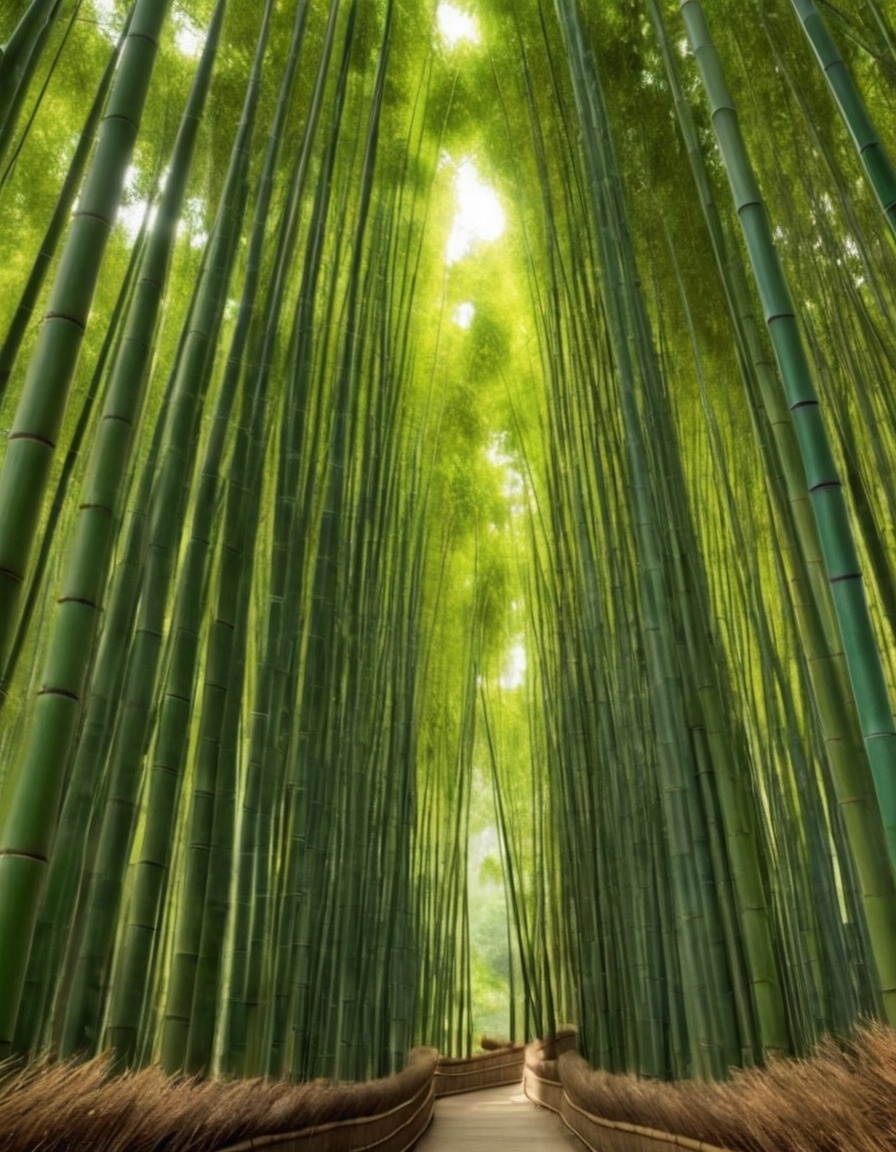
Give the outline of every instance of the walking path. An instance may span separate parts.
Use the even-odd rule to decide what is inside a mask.
[[[532,1152],[582,1152],[584,1146],[567,1131],[559,1117],[527,1100],[519,1084],[440,1098],[436,1102],[434,1118],[426,1133],[415,1147],[420,1152]]]

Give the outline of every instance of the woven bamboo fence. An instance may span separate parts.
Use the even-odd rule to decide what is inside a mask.
[[[484,1038],[481,1042],[484,1051],[468,1058],[439,1058],[435,1075],[435,1096],[439,1097],[522,1082],[525,1054],[525,1045],[495,1041]]]
[[[432,1119],[437,1054],[433,1048],[414,1049],[407,1069],[397,1076],[364,1084],[328,1085],[328,1112],[339,1114],[339,1118],[290,1131],[256,1136],[229,1146],[219,1152],[249,1152],[262,1149],[275,1149],[279,1152],[381,1152],[406,1152],[417,1143]]]
[[[524,1092],[533,1102],[558,1114],[568,1129],[576,1135],[591,1152],[664,1152],[671,1148],[700,1152],[728,1152],[724,1149],[686,1137],[595,1115],[586,1110],[570,1094],[572,1076],[563,1077],[563,1067],[570,1064],[570,1059],[581,1062],[575,1051],[575,1030],[562,1030],[555,1040],[536,1042],[526,1047],[523,1081]]]

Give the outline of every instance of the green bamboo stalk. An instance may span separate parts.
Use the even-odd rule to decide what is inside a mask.
[[[366,342],[363,338],[370,314],[371,296],[364,294],[364,261],[376,242],[371,219],[383,105],[390,58],[394,12],[394,0],[389,0],[383,18],[382,35],[360,170],[356,217],[351,241],[348,288],[345,308],[346,328],[334,398],[334,422],[326,480],[326,492],[320,545],[315,571],[314,609],[321,624],[331,588],[338,592],[344,578],[337,567],[340,548],[335,537],[343,522],[349,529],[351,513],[350,465],[358,466],[357,454],[351,454],[350,441],[359,435],[364,394],[358,386],[362,369],[361,362]],[[334,1023],[338,1055],[331,1074],[352,1076],[351,1024],[345,1017],[346,1006],[359,994],[355,949],[345,943],[356,916],[352,886],[348,886],[348,899],[337,905],[337,944],[340,960],[335,993],[338,1005]],[[357,800],[357,788],[351,786],[342,794],[352,808]],[[350,809],[348,829],[362,827],[362,820]],[[351,744],[346,741],[346,766],[351,764]],[[368,249],[368,232],[374,233]],[[317,661],[321,648],[310,659]]]
[[[96,132],[127,34],[127,25],[111,54],[78,140],[77,146],[55,207],[28,280],[24,288],[0,349],[0,399],[4,393],[15,363],[21,343],[32,317],[41,288],[69,218],[94,141]]]
[[[855,720],[844,693],[848,691],[829,593],[825,582],[817,528],[810,512],[793,426],[755,323],[742,262],[726,240],[706,172],[690,111],[683,99],[672,56],[656,6],[650,6],[690,163],[740,349],[740,361],[756,432],[764,454],[775,521],[783,535],[788,563],[787,587],[793,596],[810,680],[826,744],[827,756],[855,856],[859,863],[866,917],[873,928],[876,955],[883,958],[891,954],[892,929],[887,926],[892,919],[893,883],[884,847],[883,832],[875,813],[869,810],[871,780],[865,785],[860,739]],[[763,612],[753,614],[758,626],[766,621]]]
[[[106,417],[127,429],[139,411],[140,393],[132,384],[147,379],[154,333],[199,129],[212,76],[227,0],[219,0],[209,25],[206,40],[172,154],[168,178],[141,273],[140,292],[133,311],[123,349],[113,374],[113,395],[125,385],[130,393],[128,409],[114,408]],[[131,917],[141,944],[125,946],[124,971],[118,974],[107,1041],[126,1065],[133,1060],[140,1012],[145,997],[142,976],[133,970],[147,954],[140,947],[151,947],[162,879],[166,871],[173,803],[169,792],[168,805],[151,794],[147,803],[149,818],[144,836],[154,848],[143,848],[149,863],[150,878],[141,884],[139,874],[134,886]],[[156,762],[167,785],[172,785],[178,778],[157,749]],[[168,742],[182,749],[187,717],[180,715],[175,737]],[[175,671],[181,673],[184,662],[175,656],[173,660]],[[190,697],[181,682],[179,701]],[[183,632],[186,623],[180,615],[175,622]],[[158,738],[162,748],[166,747],[164,731]],[[204,538],[200,529],[191,538]]]
[[[708,785],[713,782],[719,803],[724,846],[716,846],[717,872],[725,868],[724,855],[730,861],[734,909],[728,909],[728,900],[723,901],[728,956],[733,972],[742,964],[739,977],[733,980],[746,1064],[774,1053],[784,1054],[792,1048],[780,980],[760,862],[758,829],[752,791],[748,787],[749,761],[744,730],[735,718],[737,711],[728,681],[728,670],[722,659],[712,656],[705,640],[708,631],[694,602],[693,589],[701,590],[704,575],[696,564],[686,562],[700,552],[685,501],[675,519],[680,527],[675,539],[687,541],[675,561],[680,572],[678,600],[682,607],[687,648],[696,664],[694,681],[698,686],[692,725],[696,740],[705,739],[708,770],[700,774],[707,814],[715,800]],[[705,404],[706,382],[699,356],[696,332],[675,253],[669,252],[678,283]],[[661,469],[668,479],[676,475],[676,462],[673,458]],[[662,397],[656,396],[650,410],[662,410]],[[750,1018],[755,1010],[756,1037],[751,1036],[753,1025]]]
[[[27,141],[30,132],[36,120],[55,73],[56,68],[65,52],[69,37],[76,28],[80,18],[80,11],[82,0],[76,0],[70,14],[67,26],[60,39],[53,58],[49,64],[42,86],[33,103],[30,114],[20,134],[16,147],[0,175],[0,190],[2,190],[14,169],[19,156]],[[48,22],[41,31],[39,38],[29,62],[29,71],[36,65],[42,52],[43,41],[47,39],[52,25]],[[25,88],[30,82],[30,77],[22,87]]]
[[[8,590],[0,617],[0,659],[5,661],[16,618],[15,611],[37,522],[52,453],[102,257],[145,99],[166,4],[138,0],[103,124],[96,155],[64,253],[37,348],[32,359],[0,475],[0,584]],[[77,721],[94,624],[93,600],[77,586],[66,588],[62,600],[69,623],[65,637],[57,630],[59,647],[48,656],[49,677],[40,697],[41,719],[25,752],[18,785],[0,843],[0,973],[7,992],[0,1013],[0,1055],[9,1052],[48,858],[51,852],[72,739]]]
[[[605,297],[608,327],[617,361],[620,405],[625,432],[624,448],[628,461],[628,483],[642,565],[640,591],[648,674],[654,696],[662,778],[660,789],[670,847],[670,861],[686,1000],[691,1024],[691,1054],[695,1074],[721,1075],[730,1059],[734,1039],[730,1020],[724,1023],[721,1009],[728,1004],[722,982],[727,979],[713,941],[717,914],[704,904],[711,867],[697,818],[698,804],[693,791],[697,780],[679,706],[680,678],[671,649],[674,627],[654,494],[651,490],[651,473],[634,389],[647,378],[636,344],[637,321],[630,310],[639,307],[625,242],[624,216],[599,82],[586,48],[576,11],[558,8],[567,46],[578,112],[583,125],[587,162],[590,168],[600,261],[605,275],[615,286]]]
[[[51,959],[47,969],[54,974],[56,992],[51,1031],[52,1047],[58,1048],[70,1002],[68,976],[75,964],[81,936],[76,924],[80,887],[95,864],[96,842],[92,832],[98,823],[108,784],[108,753],[116,716],[121,704],[127,662],[142,585],[144,556],[152,503],[154,471],[135,461],[127,488],[134,496],[124,540],[104,608],[104,626],[99,637],[71,778],[65,794],[55,855],[51,860],[46,900],[41,919],[52,931],[55,959]],[[165,419],[156,420],[145,456],[149,460],[158,460],[164,439]],[[169,376],[159,409],[160,413],[170,413],[175,378]],[[198,284],[187,309],[187,331],[198,291]],[[182,328],[176,360],[184,344],[186,333]]]
[[[866,0],[866,5],[870,11],[893,60],[893,64],[896,65],[896,32],[885,11],[876,0]]]
[[[249,84],[215,221],[208,243],[207,258],[181,354],[172,372],[174,380],[166,443],[156,476],[145,573],[135,635],[124,680],[123,705],[109,753],[109,790],[98,834],[95,868],[82,891],[83,909],[78,930],[84,943],[78,951],[62,1049],[68,1052],[98,1043],[98,1024],[107,990],[110,957],[123,882],[123,869],[133,833],[138,789],[149,728],[176,544],[182,525],[182,512],[195,462],[195,435],[214,361],[211,351],[220,328],[247,196],[246,172],[259,94],[259,83]]]
[[[248,658],[246,631],[242,628],[232,645],[230,671],[215,767],[212,824],[208,838],[204,906],[186,1050],[183,1063],[192,1069],[209,1069],[218,1066],[218,1048],[226,1025],[222,1017],[226,1001],[224,989],[230,955],[228,931],[232,915],[231,880],[235,862],[236,822],[238,792],[237,769],[242,687],[245,681]],[[251,590],[250,572],[244,568],[238,594],[239,604],[234,614],[237,620],[246,617]],[[206,830],[200,823],[205,805],[201,805],[191,832],[192,840],[201,842]],[[188,872],[184,885],[185,893],[190,879]]]
[[[896,236],[896,170],[875,128],[865,103],[816,5],[813,0],[792,0],[793,7],[820,66],[857,151],[868,181],[884,213],[892,232]]]
[[[227,682],[227,633],[222,622],[234,620],[233,632],[239,633],[247,606],[238,607],[238,557],[247,563],[255,551],[261,508],[262,470],[267,435],[264,427],[273,368],[275,341],[281,325],[285,278],[294,256],[298,211],[317,121],[317,100],[326,70],[325,51],[303,140],[297,154],[296,169],[277,232],[275,262],[263,308],[264,332],[243,386],[243,401],[231,468],[224,516],[223,537],[228,571],[222,572],[214,621],[221,621],[220,641],[211,648],[207,678],[219,693]],[[179,917],[163,1037],[163,1062],[173,1070],[185,1058],[188,1070],[207,1064],[211,1052],[198,1040],[201,1034],[208,1038],[208,1027],[189,1018],[190,1005],[209,1000],[194,978],[204,929],[201,896],[205,882],[201,852],[191,850],[186,883],[187,897]],[[260,193],[256,201],[256,215],[246,288],[255,291],[261,270],[261,246],[267,221],[276,157],[282,148],[284,121],[305,38],[307,4],[296,8],[290,49],[280,91]],[[197,787],[205,787],[215,768],[208,762],[212,749],[217,749],[218,733],[207,724],[204,705],[202,719],[201,768],[203,785],[197,776]],[[209,823],[202,822],[207,831],[201,833],[198,825],[191,825],[190,846],[208,843]],[[227,425],[226,417],[221,423],[222,433]],[[244,308],[250,303],[244,292]]]
[[[763,537],[759,525],[743,525],[729,481],[729,465],[708,390],[700,380],[717,475],[723,478],[728,508],[727,520],[734,543],[734,554],[744,558],[747,572],[740,565],[728,570],[734,578],[741,604],[746,606],[751,632],[759,642],[763,668],[773,671],[777,691],[765,691],[765,725],[775,736],[771,755],[762,757],[757,750],[751,757],[751,774],[755,794],[770,798],[776,815],[764,832],[766,859],[782,861],[774,873],[766,866],[763,879],[775,912],[777,949],[782,955],[778,967],[791,1021],[791,1033],[798,1051],[807,1050],[825,1031],[848,1029],[861,1012],[856,1003],[847,1005],[845,973],[849,971],[849,959],[841,948],[843,937],[835,883],[826,883],[829,869],[818,866],[819,846],[831,833],[827,813],[812,805],[818,794],[817,782],[806,769],[804,752],[794,739],[787,748],[776,734],[786,728],[786,717],[798,711],[772,640],[767,613],[751,602],[764,580],[752,541]],[[786,585],[781,546],[776,544],[774,552],[781,585]],[[748,673],[738,689],[745,699],[753,694]],[[805,837],[778,834],[779,829],[803,828]],[[791,977],[796,971],[808,973],[809,979],[798,982]],[[792,896],[801,886],[808,894],[803,901]],[[771,460],[770,444],[763,439],[763,456]],[[803,840],[812,844],[815,854],[815,866]],[[775,485],[772,500],[783,503]],[[786,509],[779,514],[778,523],[786,523]],[[783,696],[788,698],[790,707],[778,705]],[[789,617],[794,615],[788,600],[784,601]],[[820,919],[828,921],[823,932],[818,929]],[[772,679],[770,675],[763,677],[763,688]],[[732,603],[729,618],[739,609]],[[827,956],[833,957],[826,969],[823,964]],[[819,1011],[828,1010],[825,1024]],[[800,781],[794,789],[791,774]],[[748,641],[739,642],[745,650]],[[760,770],[757,761],[765,760]]]
[[[795,317],[794,308],[773,240],[759,190],[740,133],[734,104],[725,84],[723,73],[699,0],[684,0],[680,7],[712,111],[713,123],[738,211],[806,471],[806,482],[817,523],[863,738],[874,781],[892,867],[896,857],[896,788],[893,770],[896,753],[896,731],[877,644],[871,624],[846,506]],[[896,975],[883,947],[876,949],[879,973],[890,1019]]]
[[[302,581],[306,543],[303,531],[293,531],[292,525],[314,523],[309,507],[296,507],[308,466],[303,461],[308,425],[314,425],[314,391],[321,386],[313,370],[313,348],[306,335],[312,328],[318,285],[323,273],[335,165],[349,77],[349,63],[355,28],[354,7],[349,13],[326,146],[308,228],[302,275],[290,344],[286,394],[280,428],[279,463],[273,523],[273,552],[265,637],[260,654],[260,663],[247,757],[249,782],[243,815],[236,914],[234,969],[229,1010],[230,1028],[225,1057],[227,1067],[243,1067],[249,1041],[248,1020],[258,989],[259,971],[249,958],[260,959],[260,945],[253,946],[252,939],[263,940],[268,898],[264,891],[252,897],[253,876],[263,890],[267,884],[257,852],[270,839],[262,832],[281,786],[282,758],[290,737],[282,727],[286,716],[293,716],[295,696],[289,691],[287,670],[295,656],[289,653],[295,642],[289,626],[289,591]],[[304,190],[312,140],[322,111],[321,98],[330,72],[339,4],[331,4],[314,92],[308,132],[291,185],[295,201],[291,215],[285,217],[281,253],[292,249],[298,203]],[[282,263],[274,280],[273,306],[281,299],[288,262]],[[334,306],[331,282],[324,330],[328,332]],[[273,341],[275,329],[271,327],[268,336]]]
[[[0,664],[5,664],[18,613],[18,602],[26,583],[31,549],[40,519],[42,499],[108,238],[120,200],[125,173],[132,153],[155,60],[158,38],[167,10],[166,0],[136,0],[121,58],[98,137],[97,148],[63,252],[36,347],[29,366],[0,473],[0,649]]]
[[[79,416],[67,448],[44,526],[29,588],[21,610],[5,667],[0,675],[0,705],[13,683],[21,655],[35,635],[32,626],[35,609],[54,549],[66,525],[65,515],[73,513],[68,499],[70,486],[85,438],[93,433],[98,411],[105,402],[110,380],[108,365],[115,362],[124,333],[123,328],[134,293],[145,245],[151,210],[148,202],[97,360],[83,399]]]
[[[8,148],[32,78],[50,27],[59,14],[61,7],[59,0],[31,0],[2,50],[0,57],[0,159]]]
[[[69,917],[61,910],[75,897],[79,870],[72,866],[71,841],[82,834],[93,797],[90,791],[84,796],[83,776],[76,768],[77,757],[73,754],[60,815],[53,857],[49,863],[46,887],[29,958],[29,969],[16,1028],[18,1050],[31,1050],[43,1045],[38,1038],[48,1023],[48,1014],[59,949],[64,938]],[[35,564],[35,576],[27,596],[6,671],[9,684],[13,683],[18,661],[35,637],[29,626],[39,604],[38,594],[45,583],[59,524],[66,526],[65,513],[72,519],[77,532],[78,516],[66,498],[85,438],[92,437],[96,445],[97,427],[102,427],[110,380],[106,364],[117,361],[124,336],[124,319],[129,313],[144,252],[150,208],[148,204],[90,385],[62,467]],[[73,749],[81,747],[82,736],[90,720],[90,708],[82,707]],[[128,482],[122,482],[120,500],[130,489]],[[61,896],[63,888],[69,897]]]

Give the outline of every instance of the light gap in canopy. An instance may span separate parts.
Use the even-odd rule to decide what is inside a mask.
[[[205,42],[205,32],[191,14],[180,5],[176,5],[172,11],[171,18],[174,31],[174,42],[177,49],[181,54],[189,58],[196,59],[200,56]],[[93,7],[98,29],[112,42],[117,41],[121,28],[121,18],[116,9],[115,0],[93,0]]]
[[[93,0],[93,7],[98,29],[113,43],[117,41],[121,28],[121,21],[116,9],[114,0]]]
[[[507,652],[503,669],[498,682],[503,690],[514,690],[522,686],[525,680],[527,665],[526,650],[523,638],[519,637],[511,645]]]
[[[454,188],[457,207],[448,239],[445,258],[448,265],[453,264],[468,254],[478,241],[490,242],[499,239],[505,231],[506,217],[498,195],[493,188],[482,180],[473,158],[468,156],[456,163]]]
[[[465,330],[470,328],[475,314],[475,307],[471,301],[466,301],[459,304],[452,315],[452,320],[455,325]]]
[[[509,436],[506,431],[490,433],[488,446],[485,452],[486,459],[501,475],[501,491],[512,518],[527,512],[525,479],[517,458],[508,447]],[[524,632],[514,628],[510,642],[505,651],[502,668],[498,678],[501,689],[512,691],[521,687],[525,681],[527,662]],[[508,607],[508,619],[518,622],[520,617],[520,604],[515,600],[511,600]]]
[[[438,5],[436,16],[438,31],[445,46],[450,49],[465,41],[477,45],[480,41],[479,29],[475,18],[458,6],[451,3],[443,2]]]
[[[489,444],[485,454],[489,463],[503,474],[502,485],[502,493],[507,501],[511,514],[518,515],[526,510],[524,499],[526,494],[526,485],[523,473],[516,465],[520,462],[508,449],[508,433],[504,431],[494,431],[489,434]]]
[[[172,21],[174,29],[174,38],[175,46],[181,54],[190,58],[197,59],[201,54],[205,41],[205,33],[196,21],[180,7],[176,7],[172,13]]]
[[[126,172],[122,201],[115,222],[123,228],[129,243],[134,242],[142,226],[149,201],[139,193],[140,171],[132,164]],[[186,237],[191,248],[200,249],[207,243],[208,235],[205,224],[205,203],[202,197],[192,196],[185,199],[178,225],[178,236]],[[154,204],[149,213],[149,229],[155,225],[158,209]],[[159,184],[159,193],[164,189],[168,174],[167,168],[162,174]]]

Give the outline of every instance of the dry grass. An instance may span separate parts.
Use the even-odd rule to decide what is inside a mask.
[[[393,1108],[415,1094],[434,1073],[437,1056],[433,1049],[418,1049],[402,1074],[362,1084],[322,1082],[300,1085],[260,1080],[230,1082],[167,1078],[155,1068],[114,1078],[102,1058],[85,1064],[36,1062],[18,1070],[8,1067],[0,1089],[0,1145],[5,1152],[204,1152],[256,1136],[375,1114]],[[670,1084],[600,1073],[571,1051],[544,1061],[551,1049],[531,1048],[530,1062],[545,1074],[558,1074],[568,1095],[582,1109],[605,1118],[691,1137],[720,1147],[755,1152],[896,1152],[896,1031],[871,1023],[842,1045],[827,1040],[808,1061],[776,1060],[763,1070],[737,1071],[727,1084],[688,1082]]]
[[[756,1152],[872,1152],[896,1149],[896,1031],[879,1024],[868,1024],[846,1042],[824,1041],[809,1060],[774,1060],[764,1069],[739,1070],[725,1083],[684,1082],[664,1083],[594,1071],[577,1053],[563,1054],[558,1061],[560,1079],[569,1098],[586,1111],[604,1118],[691,1137],[724,1148]]]
[[[433,1077],[438,1054],[432,1049],[416,1049],[403,1073],[361,1084],[320,1081],[300,1085],[262,1080],[230,1081],[169,1078],[156,1068],[110,1077],[108,1060],[99,1058],[83,1064],[38,1062],[16,1069],[8,1065],[0,1089],[0,1130],[3,1152],[125,1152],[206,1152],[259,1135],[293,1131],[329,1122],[373,1115],[391,1109],[410,1098]]]

